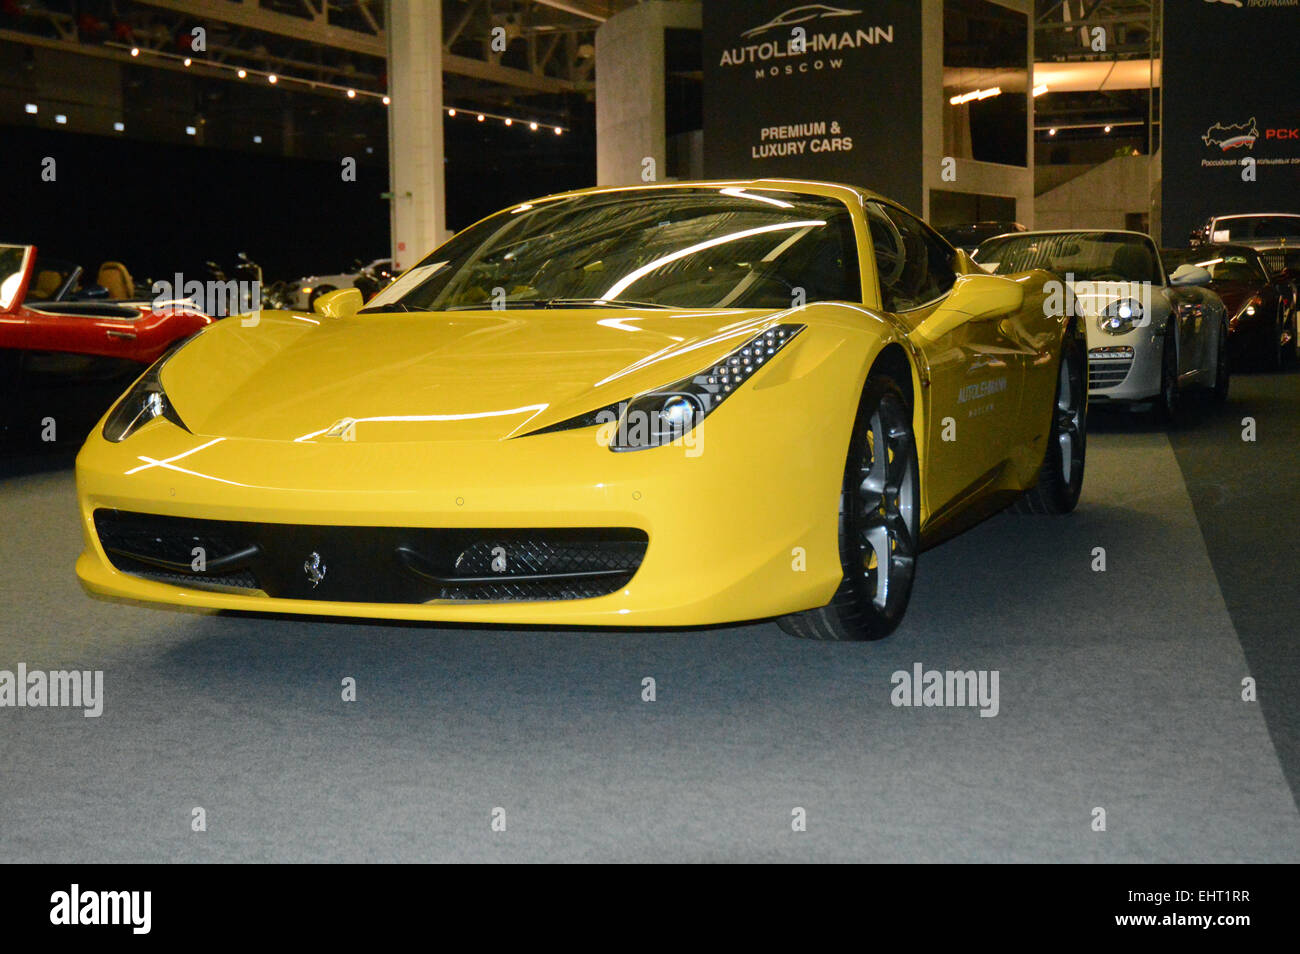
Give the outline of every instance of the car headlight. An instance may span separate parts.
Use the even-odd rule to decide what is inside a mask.
[[[1238,314],[1237,318],[1246,317],[1252,317],[1256,314],[1258,309],[1263,307],[1264,303],[1264,299],[1260,296],[1252,296],[1247,302]]]
[[[164,417],[179,427],[188,430],[168,398],[162,386],[160,378],[162,368],[179,346],[174,346],[149,367],[116,404],[106,420],[102,432],[105,439],[115,443],[123,441],[141,427],[157,417]]]
[[[1097,318],[1098,328],[1103,332],[1115,335],[1127,334],[1143,323],[1144,313],[1141,303],[1134,299],[1120,299],[1109,304]]]
[[[797,324],[779,324],[766,329],[699,373],[659,389],[638,396],[626,403],[618,420],[618,427],[608,447],[614,451],[633,451],[661,446],[683,437],[768,362],[806,326]]]
[[[687,434],[772,358],[807,326],[800,324],[779,324],[766,329],[697,374],[635,397],[534,431],[529,435],[618,423],[608,447],[613,451],[634,451],[667,445]]]

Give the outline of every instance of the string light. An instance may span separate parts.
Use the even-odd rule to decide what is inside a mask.
[[[282,80],[286,83],[297,84],[319,90],[336,90],[352,101],[360,98],[379,99],[384,106],[391,106],[391,96],[376,91],[362,90],[317,80],[311,80],[211,61],[203,60],[198,66],[213,72],[230,70],[240,79],[246,79],[251,75],[265,78],[270,85],[278,85]],[[505,126],[512,127],[516,121],[527,122],[531,132],[550,127],[557,136],[567,131],[568,127],[487,112],[469,111],[478,122],[484,122],[489,118],[502,121]],[[110,42],[104,45],[126,51],[133,57],[138,58],[143,54],[181,64],[188,68],[195,65],[192,57],[175,54],[160,50],[150,50],[119,43]],[[447,107],[447,116],[454,119],[463,113],[463,108]]]

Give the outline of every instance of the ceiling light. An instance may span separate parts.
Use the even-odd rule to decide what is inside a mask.
[[[118,132],[123,132],[125,129],[124,123],[120,121],[116,121],[113,125],[114,130]]]
[[[503,123],[507,126],[511,126],[513,123],[513,119],[509,118],[505,118]]]
[[[1109,134],[1112,130],[1112,126],[1107,124],[1104,128],[1104,133]]]
[[[38,114],[38,108],[37,104],[33,103],[27,103],[25,106],[25,112],[29,114]]]
[[[562,133],[562,128],[557,126],[554,130],[555,135],[561,135]]]
[[[484,122],[486,118],[484,114],[481,113],[477,115],[477,121],[480,122]]]
[[[186,134],[191,136],[195,136],[197,131],[195,126],[190,125],[185,127]]]
[[[278,78],[276,74],[271,74],[267,77],[269,84],[275,84],[278,82]]]
[[[391,105],[391,100],[389,96],[385,95],[382,99],[382,103],[386,106]]]
[[[57,114],[55,117],[55,122],[59,124],[67,124],[67,119],[66,115],[62,114]]]
[[[1053,128],[1049,129],[1049,136],[1056,136],[1057,132],[1057,128]]]
[[[130,52],[131,57],[138,57],[140,53],[139,47],[133,47]]]
[[[237,76],[242,79],[247,77],[247,70],[241,68],[237,72]]]
[[[535,131],[538,129],[538,122],[530,122],[530,130]]]
[[[1035,97],[1041,96],[1049,91],[1049,86],[1045,83],[1034,87],[1031,94]]]
[[[448,108],[448,117],[455,117],[457,113],[456,108]]]
[[[356,91],[353,89],[347,89],[347,97],[351,99],[356,97]]]
[[[192,65],[192,58],[186,57],[183,61],[184,66],[188,68]]]

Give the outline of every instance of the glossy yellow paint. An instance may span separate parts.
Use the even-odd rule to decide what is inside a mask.
[[[212,325],[167,362],[161,381],[189,430],[157,418],[117,445],[94,432],[77,458],[77,482],[85,541],[77,573],[92,593],[203,608],[511,624],[697,625],[766,617],[824,605],[839,584],[838,507],[849,436],[865,379],[887,348],[910,365],[922,482],[922,531],[936,537],[976,504],[1018,492],[1034,483],[1048,431],[1063,322],[1043,314],[1045,272],[993,279],[960,258],[970,277],[938,304],[900,315],[882,313],[863,202],[877,197],[847,186],[779,180],[700,183],[701,188],[783,189],[840,198],[854,213],[863,285],[862,303],[819,303],[785,311],[605,309],[366,315],[263,312],[256,324],[232,319]],[[540,602],[329,603],[170,586],[122,573],[110,564],[92,528],[97,507],[189,517],[314,525],[454,527],[636,527],[650,537],[643,564],[625,590],[594,599]],[[765,327],[779,322],[804,324],[806,330],[686,437],[668,448],[612,453],[599,427],[532,435],[535,430],[652,389],[703,369]],[[957,440],[944,440],[947,419],[956,423]]]

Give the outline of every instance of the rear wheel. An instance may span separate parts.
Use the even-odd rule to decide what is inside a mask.
[[[1212,391],[1212,396],[1215,403],[1225,403],[1228,396],[1230,381],[1230,372],[1226,326],[1221,322],[1219,327],[1217,351],[1215,380]]]
[[[799,637],[822,640],[874,640],[892,633],[905,613],[914,579],[919,539],[920,488],[918,459],[912,425],[912,412],[900,388],[888,377],[874,376],[868,380],[860,405],[850,446],[841,496],[839,542],[843,579],[829,605],[778,619],[783,630]]]
[[[1284,343],[1285,333],[1285,325],[1282,312],[1282,306],[1279,301],[1277,319],[1273,327],[1267,359],[1267,368],[1271,371],[1282,371],[1285,366],[1285,354],[1286,348]]]
[[[1071,331],[1064,341],[1053,405],[1053,414],[1048,443],[1036,485],[1025,493],[1014,505],[1016,512],[1032,514],[1062,514],[1074,511],[1081,493],[1086,455],[1086,368],[1087,356],[1086,343],[1079,333]]]

